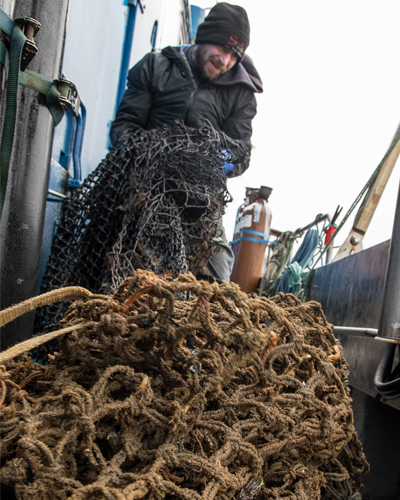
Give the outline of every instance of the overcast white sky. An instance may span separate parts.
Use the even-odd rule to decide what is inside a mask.
[[[258,96],[258,114],[253,123],[253,152],[250,168],[242,177],[229,181],[229,188],[234,200],[228,209],[224,219],[228,239],[232,238],[236,210],[244,198],[245,187],[271,186],[273,190],[269,201],[272,209],[272,227],[281,231],[294,230],[311,222],[318,213],[333,213],[338,205],[344,206],[342,217],[348,209],[386,152],[400,122],[400,0],[338,0],[329,2],[324,0],[237,0],[231,2],[247,9],[251,25],[251,39],[248,54],[252,57],[264,83],[264,93]],[[398,161],[364,240],[364,248],[380,243],[391,237],[394,213],[400,178],[400,161]],[[341,244],[351,230],[353,215],[334,243]],[[204,8],[214,5],[215,1],[196,0],[191,3]]]

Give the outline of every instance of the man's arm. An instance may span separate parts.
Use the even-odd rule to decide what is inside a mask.
[[[235,164],[231,172],[229,172],[228,177],[235,177],[244,173],[249,166],[250,161],[251,145],[252,127],[251,123],[257,111],[256,99],[254,93],[249,89],[245,89],[238,98],[235,106],[225,123],[223,127],[223,132],[233,139],[243,141],[248,147],[248,156],[244,161]]]
[[[130,137],[133,132],[139,128],[146,128],[149,114],[152,105],[151,84],[151,67],[149,54],[147,55],[129,71],[128,80],[128,87],[124,94],[117,111],[115,120],[112,124],[110,134],[111,141],[114,147],[122,144]]]

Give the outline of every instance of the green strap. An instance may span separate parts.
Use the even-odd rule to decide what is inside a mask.
[[[300,285],[303,280],[303,278],[307,276],[308,271],[304,271],[314,256],[316,251],[324,237],[324,229],[329,226],[325,224],[322,229],[319,236],[316,244],[303,266],[302,266],[297,262],[292,263],[288,267],[288,281],[291,288],[293,290],[295,286]],[[301,291],[297,292],[296,291],[295,295]]]
[[[13,30],[15,26],[15,22],[1,9],[0,10],[0,22],[1,30],[9,36],[11,37],[13,33]]]
[[[23,71],[19,71],[18,82],[21,85],[46,95],[46,103],[56,126],[60,123],[64,115],[64,109],[60,103],[59,98],[60,94],[57,89],[56,81],[32,71],[27,70]],[[1,29],[7,34],[11,36],[16,25],[12,19],[10,18],[0,9],[0,17]],[[0,40],[0,63],[4,66],[8,78],[9,74],[9,53],[5,45]],[[24,46],[26,38],[24,38]]]
[[[2,214],[5,198],[8,174],[14,136],[16,116],[18,80],[21,57],[26,38],[19,27],[15,24],[12,34],[10,48],[10,57],[5,115],[1,142],[0,155],[0,219]]]
[[[60,94],[57,89],[57,87],[54,83],[50,88],[46,96],[46,103],[49,110],[52,116],[56,126],[59,124],[64,116],[64,110],[60,103],[59,98]]]
[[[294,262],[288,266],[288,280],[290,288],[293,292],[295,286],[301,285],[303,268],[302,267],[298,262]]]
[[[5,45],[0,40],[0,62],[3,66],[5,69],[7,75],[8,77],[9,63],[9,56],[8,51]]]

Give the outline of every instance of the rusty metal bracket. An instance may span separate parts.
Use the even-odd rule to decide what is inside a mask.
[[[34,38],[41,27],[41,23],[30,17],[25,17],[13,20],[19,26],[26,39],[22,54],[20,66],[20,70],[23,71],[25,70],[31,61],[38,52],[38,49],[34,41]]]
[[[41,27],[41,23],[32,18],[28,17],[18,18],[13,20],[0,8],[0,21],[1,29],[7,36],[11,37],[15,25],[19,26],[23,34],[26,38],[22,53],[20,65],[21,72],[25,70],[31,61],[38,52],[38,49],[34,41],[34,38]],[[6,39],[5,41],[4,39],[7,50],[9,50]]]
[[[60,92],[59,100],[63,108],[67,111],[73,115],[78,116],[80,104],[80,98],[78,92],[74,83],[66,78],[64,77],[54,81],[54,83],[57,87],[59,94]]]

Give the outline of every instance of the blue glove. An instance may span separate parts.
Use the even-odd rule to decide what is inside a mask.
[[[235,166],[231,163],[229,163],[225,161],[224,164],[223,171],[226,176],[233,168]]]

